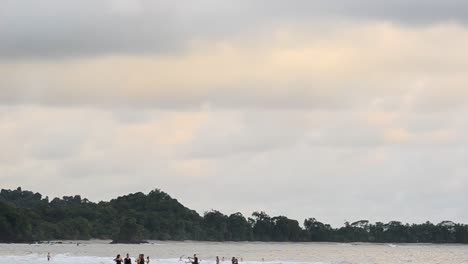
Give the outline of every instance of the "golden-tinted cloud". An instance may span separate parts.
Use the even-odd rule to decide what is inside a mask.
[[[197,106],[207,103],[223,106],[280,106],[333,107],[366,102],[381,97],[390,100],[408,95],[408,91],[418,88],[419,94],[414,104],[429,105],[451,105],[453,101],[463,100],[468,95],[463,85],[468,81],[465,73],[468,68],[468,53],[465,48],[468,44],[468,30],[454,24],[409,28],[384,23],[375,25],[355,24],[345,28],[332,28],[327,33],[303,30],[287,27],[256,38],[219,42],[201,41],[193,42],[192,48],[186,52],[174,55],[117,55],[67,60],[45,60],[1,63],[0,68],[2,93],[0,99],[11,103],[17,101],[51,104],[70,103],[100,105],[124,104],[172,107]]]

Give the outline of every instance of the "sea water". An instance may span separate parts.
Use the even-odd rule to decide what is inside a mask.
[[[36,244],[0,244],[0,264],[6,263],[27,264],[35,263],[40,264],[112,264],[116,255],[129,253],[133,259],[141,253],[151,257],[151,264],[185,264],[189,257],[196,253],[203,264],[214,264],[216,256],[225,259],[220,263],[229,264],[232,256],[237,257],[240,264],[353,264],[396,264],[400,263],[427,264],[445,263],[449,264],[468,263],[468,246],[464,245],[405,244],[329,243],[264,243],[256,242],[252,243],[242,242],[237,243],[177,242],[164,242],[152,241],[148,244],[138,245],[113,245],[106,241],[63,241],[58,243]],[[46,261],[49,251],[52,257],[50,262]]]

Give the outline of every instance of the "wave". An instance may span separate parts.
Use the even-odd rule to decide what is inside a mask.
[[[95,264],[101,264],[116,263],[112,261],[113,258],[89,256],[73,256],[66,254],[60,254],[52,256],[51,260],[49,262],[46,255],[31,254],[29,255],[19,255],[17,256],[13,255],[1,256],[2,263],[7,263],[28,264],[32,263],[43,264],[57,264],[55,263],[64,264],[80,264],[84,263]]]

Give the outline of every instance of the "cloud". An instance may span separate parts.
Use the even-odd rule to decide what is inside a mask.
[[[78,105],[177,108],[198,108],[208,104],[220,107],[315,108],[322,109],[345,108],[376,102],[389,108],[399,103],[402,97],[411,107],[435,111],[466,104],[467,93],[465,88],[468,54],[464,48],[468,43],[468,32],[462,27],[450,24],[418,29],[410,29],[384,23],[373,25],[352,24],[345,28],[335,28],[330,32],[318,34],[285,28],[255,39],[255,45],[246,45],[241,41],[211,42],[202,41],[194,44],[190,51],[177,55],[131,56],[112,56],[54,61],[6,62],[0,64],[0,72],[3,77],[0,81],[0,101],[7,104],[24,103],[56,105]]]
[[[404,1],[378,2],[370,0],[324,1],[295,0],[290,2],[257,0],[223,1],[204,0],[193,3],[176,4],[172,2],[143,0],[135,1],[84,0],[74,3],[67,3],[59,0],[35,1],[19,1],[3,0],[0,16],[0,58],[6,59],[25,58],[61,58],[118,54],[179,53],[185,50],[191,41],[200,39],[221,40],[247,32],[261,32],[279,24],[298,23],[307,23],[332,18],[336,20],[367,21],[387,21],[399,24],[413,24],[428,25],[448,22],[463,23],[467,22],[464,10],[468,8],[466,1],[456,0]]]
[[[177,175],[181,176],[186,177],[196,178],[197,182],[201,177],[208,177],[216,172],[214,166],[211,161],[200,159],[192,159],[190,160],[186,160],[174,162],[171,166],[171,170]]]
[[[403,143],[410,140],[411,138],[411,134],[406,130],[402,128],[398,128],[394,129],[391,129],[385,133],[384,138],[385,136],[385,140],[387,140],[392,143]]]
[[[0,156],[1,178],[4,188],[14,188],[19,185],[52,196],[59,196],[79,193],[93,200],[107,199],[126,193],[161,188],[200,212],[214,208],[228,213],[238,211],[248,214],[255,210],[265,210],[272,214],[283,214],[300,219],[311,216],[340,225],[344,219],[351,220],[366,218],[373,220],[438,221],[447,218],[466,221],[468,216],[462,213],[465,205],[456,202],[464,197],[463,190],[456,186],[465,182],[466,165],[464,147],[468,142],[464,132],[468,129],[463,119],[468,109],[453,109],[446,113],[414,112],[405,107],[385,115],[371,103],[358,110],[343,110],[327,111],[312,109],[258,109],[228,110],[211,106],[197,111],[178,111],[141,108],[128,109],[120,108],[59,107],[45,106],[3,106],[0,117],[0,142],[3,150]],[[404,128],[410,136],[404,140],[387,140],[387,132]],[[384,116],[384,122],[368,122],[367,116]],[[456,210],[443,215],[439,212],[449,204]],[[128,123],[127,115],[146,117]],[[432,209],[422,210],[422,204],[434,204]],[[52,183],[63,187],[59,189],[50,188]],[[349,208],[338,212],[335,208]]]
[[[462,1],[320,1],[204,1],[179,5],[163,1],[86,0],[73,3],[58,1],[3,1],[0,11],[0,176],[3,189],[20,186],[52,196],[80,194],[94,200],[109,199],[126,193],[161,188],[199,212],[211,209],[249,214],[256,209],[300,219],[314,217],[337,225],[356,219],[417,221],[468,220],[465,194],[460,186],[466,186],[467,107],[468,31],[463,11],[468,6]]]

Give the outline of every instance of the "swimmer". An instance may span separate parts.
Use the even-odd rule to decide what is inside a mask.
[[[126,257],[124,260],[124,264],[131,264],[132,262],[130,257],[129,256],[129,252],[128,254],[127,252]]]
[[[144,254],[140,254],[139,257],[134,261],[138,264],[145,264],[145,261]]]
[[[117,254],[116,258],[113,260],[117,263],[115,264],[122,264],[123,261],[120,254]]]
[[[193,264],[199,264],[199,262],[198,258],[196,254],[194,254],[193,259],[191,262]]]

